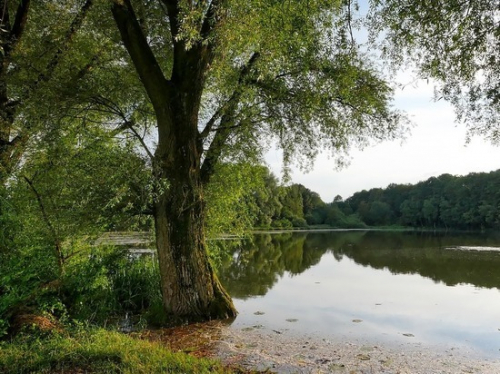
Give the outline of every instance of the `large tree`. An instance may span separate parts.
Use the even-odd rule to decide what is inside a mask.
[[[367,57],[361,54],[350,33],[350,14],[341,1],[313,0],[309,1],[171,0],[142,1],[128,0],[112,0],[112,13],[122,39],[154,110],[157,128],[157,144],[153,159],[155,186],[153,210],[165,310],[177,320],[188,321],[235,316],[236,312],[230,298],[218,281],[207,258],[205,238],[205,210],[204,191],[220,161],[229,157],[259,155],[263,145],[274,139],[282,148],[286,166],[294,159],[306,163],[312,160],[320,147],[327,147],[340,158],[352,144],[364,145],[372,139],[385,139],[399,136],[404,118],[390,107],[392,90],[370,65]]]
[[[500,0],[438,1],[416,0],[371,0],[370,25],[375,37],[379,37],[386,55],[399,67],[401,63],[411,62],[417,69],[421,78],[433,78],[439,83],[435,98],[447,100],[453,104],[456,110],[458,120],[467,124],[470,135],[482,135],[498,145],[500,138]]]

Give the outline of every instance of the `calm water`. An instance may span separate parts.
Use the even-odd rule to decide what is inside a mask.
[[[454,348],[473,352],[490,357],[500,357],[500,236],[403,232],[348,231],[344,232],[269,234],[257,234],[253,241],[234,251],[232,258],[225,263],[219,273],[222,282],[232,296],[240,313],[233,325],[237,328],[261,328],[289,334],[304,334],[331,340],[392,344],[410,344],[447,349]]]

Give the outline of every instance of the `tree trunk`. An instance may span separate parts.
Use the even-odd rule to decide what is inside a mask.
[[[4,60],[0,55],[0,182],[1,186],[5,186],[7,180],[11,173],[12,167],[12,151],[13,145],[11,141],[11,135],[13,124],[13,110],[8,105],[6,74],[8,64],[5,64]]]
[[[10,165],[9,161],[10,161],[9,143],[10,141],[7,126],[0,119],[0,186],[4,187],[6,185],[6,181],[9,175]]]
[[[181,130],[164,138],[161,130],[156,156],[156,175],[158,188],[154,211],[157,248],[161,275],[161,287],[166,313],[173,318],[173,323],[188,322],[236,317],[236,312],[230,297],[223,288],[217,278],[209,261],[204,234],[205,224],[205,208],[201,179],[199,146],[197,136],[193,136],[196,128],[185,116],[176,116],[175,121],[187,124],[176,128]]]
[[[173,323],[190,322],[205,320],[230,318],[236,316],[236,311],[229,296],[221,286],[209,262],[205,246],[203,222],[203,204],[199,195],[193,186],[186,188],[171,186],[168,192],[161,196],[155,208],[156,241],[161,275],[161,287],[164,306],[167,314],[173,318]],[[183,198],[179,200],[178,193],[183,194]]]

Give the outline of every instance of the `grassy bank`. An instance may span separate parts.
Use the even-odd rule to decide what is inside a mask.
[[[52,333],[45,336],[22,334],[10,341],[0,342],[0,373],[134,373],[234,373],[231,369],[225,368],[217,361],[193,357],[184,353],[173,353],[161,344],[135,338],[121,333],[100,329],[78,329],[70,332]]]

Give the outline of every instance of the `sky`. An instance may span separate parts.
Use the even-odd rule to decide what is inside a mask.
[[[292,183],[299,183],[320,194],[324,202],[331,202],[337,194],[346,199],[362,189],[385,188],[391,183],[404,184],[409,183],[413,184],[441,174],[464,175],[473,172],[487,172],[500,169],[500,146],[494,146],[481,137],[473,137],[470,143],[466,145],[466,126],[456,122],[453,108],[449,103],[442,101],[435,102],[433,99],[434,85],[423,81],[413,82],[414,78],[410,74],[402,75],[396,80],[405,83],[405,87],[396,91],[394,106],[408,114],[414,125],[406,140],[386,141],[362,150],[352,149],[350,153],[351,160],[349,165],[340,170],[336,169],[334,161],[330,158],[328,152],[322,152],[317,158],[313,168],[307,174],[294,167],[291,175]],[[266,155],[266,161],[275,175],[280,177],[282,165],[279,152],[271,151]]]

